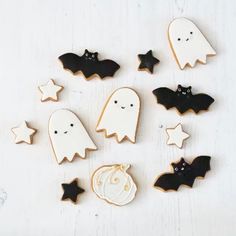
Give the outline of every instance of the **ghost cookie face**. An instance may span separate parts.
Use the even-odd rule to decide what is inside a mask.
[[[126,88],[121,88],[116,90],[108,99],[104,107],[99,119],[96,129],[97,132],[104,131],[106,137],[115,136],[117,141],[119,143],[126,139],[135,144],[136,136],[136,131],[139,118],[140,105],[140,101],[139,97],[136,92],[132,89],[124,87]]]
[[[127,172],[131,165],[114,164],[116,165],[109,165],[103,166],[96,170],[93,175],[91,183],[93,191],[95,192],[98,197],[108,202],[109,203],[114,204],[118,206],[122,206],[127,204],[132,201],[135,197],[137,189],[136,185],[131,176]]]
[[[203,64],[206,64],[206,57],[216,55],[215,51],[201,32],[194,23],[189,20],[185,18],[177,18],[172,21],[169,26],[168,30],[168,34],[169,40],[172,50],[180,69],[184,69],[187,64],[191,67],[194,67],[197,61]]]
[[[91,139],[83,125],[79,119],[74,113],[70,111],[65,109],[60,109],[62,110],[58,110],[51,115],[49,122],[49,134],[51,142],[58,164],[62,163],[65,158],[70,162],[77,156],[81,158],[86,158],[86,150],[96,150],[97,148],[93,141]]]

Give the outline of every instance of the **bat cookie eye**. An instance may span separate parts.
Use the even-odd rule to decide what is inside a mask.
[[[56,130],[53,132],[56,134],[59,132]]]
[[[69,125],[72,127],[75,125],[72,123]]]
[[[183,166],[186,166],[186,163],[183,163]]]
[[[178,171],[178,168],[177,167],[173,170]]]
[[[116,100],[113,102],[116,104],[119,102]]]

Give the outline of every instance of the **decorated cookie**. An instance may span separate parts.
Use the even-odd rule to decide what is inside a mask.
[[[117,63],[111,60],[99,60],[98,57],[98,53],[96,52],[94,53],[90,52],[86,49],[83,55],[81,56],[77,55],[73,53],[67,53],[60,56],[59,59],[62,63],[64,68],[70,71],[75,75],[81,72],[82,72],[86,79],[90,79],[95,75],[99,76],[102,79],[106,77],[112,77],[115,73],[120,67]]]
[[[62,186],[64,192],[62,197],[61,199],[62,201],[69,200],[73,202],[73,203],[77,203],[77,199],[78,195],[84,192],[85,190],[78,186],[78,180],[77,178],[75,179],[70,183],[63,183]]]
[[[191,90],[191,86],[187,87],[183,87],[179,84],[176,91],[174,91],[165,87],[158,88],[154,90],[153,89],[153,93],[156,97],[158,103],[164,105],[167,110],[174,107],[182,114],[189,110],[193,110],[196,114],[200,111],[204,110],[208,110],[209,106],[214,102],[213,98],[206,94],[201,93],[199,94],[193,95]]]
[[[166,130],[168,137],[167,144],[170,145],[175,145],[179,148],[181,149],[183,145],[183,142],[190,137],[190,135],[183,131],[182,125],[180,123],[174,128],[167,128]]]
[[[12,132],[14,133],[15,137],[15,142],[16,144],[23,143],[32,144],[33,142],[33,137],[37,131],[36,129],[32,128],[28,125],[26,121],[24,121],[17,127],[12,128]]]
[[[58,86],[60,85],[55,84],[54,80],[50,79],[52,80],[50,80],[45,84],[38,87],[42,95],[41,100],[42,102],[49,101],[58,101],[58,96],[59,92],[63,90],[63,86]]]
[[[96,132],[105,131],[105,136],[108,137],[115,136],[118,142],[121,142],[126,139],[135,144],[136,135],[136,131],[139,118],[140,105],[140,101],[139,97],[136,92],[132,89],[128,88],[120,88],[113,92],[106,103],[103,109],[96,128]]]
[[[177,191],[180,185],[185,185],[191,187],[192,187],[194,182],[197,177],[204,177],[206,173],[206,172],[210,170],[210,161],[211,157],[209,156],[199,156],[194,159],[192,163],[190,164],[183,159],[185,158],[181,158],[181,160],[175,163],[171,164],[174,171],[175,172],[165,173],[158,177],[154,184],[154,187],[158,188],[165,191],[172,190],[173,190]]]
[[[58,110],[51,115],[49,122],[49,134],[51,142],[58,164],[62,163],[64,159],[66,159],[71,162],[75,156],[82,158],[86,158],[86,150],[96,150],[97,148],[93,141],[91,139],[83,125],[77,116],[72,112],[66,109]]]
[[[146,54],[138,54],[138,57],[140,61],[140,64],[138,68],[139,70],[143,70],[147,71],[152,74],[153,72],[153,67],[160,62],[157,58],[153,56],[152,51],[153,50],[149,50]]]
[[[122,206],[127,204],[133,200],[136,194],[137,188],[135,183],[132,178],[127,172],[131,165],[114,164],[116,165],[107,165],[101,167],[95,171],[92,177],[92,188],[98,197],[110,203],[115,205]]]
[[[187,64],[191,67],[194,67],[197,61],[203,64],[206,64],[206,57],[216,55],[215,51],[194,23],[189,20],[185,18],[177,18],[172,21],[169,26],[168,33],[169,40],[172,50],[180,69],[184,69]]]

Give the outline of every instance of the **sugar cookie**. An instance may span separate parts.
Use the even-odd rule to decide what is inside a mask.
[[[108,99],[104,107],[99,119],[96,129],[96,132],[105,131],[105,136],[108,137],[115,136],[119,143],[126,139],[135,144],[136,136],[136,131],[139,118],[140,106],[140,101],[139,97],[136,92],[132,89],[124,87],[116,90],[112,94]]]
[[[58,94],[63,90],[63,86],[62,86],[55,84],[54,80],[51,79],[45,84],[38,87],[42,95],[41,100],[42,102],[49,101],[58,101]]]
[[[175,18],[170,24],[168,30],[168,34],[169,40],[172,50],[180,69],[184,69],[187,64],[191,67],[194,67],[197,61],[203,64],[206,64],[206,57],[216,55],[215,51],[194,23],[189,20],[185,18]]]
[[[73,182],[67,183],[63,183],[62,186],[64,192],[62,197],[61,199],[62,201],[69,200],[73,202],[73,203],[77,203],[77,199],[78,195],[84,192],[85,190],[82,188],[78,186],[78,180],[77,178],[72,181]]]
[[[181,149],[183,145],[183,142],[190,137],[190,135],[184,131],[183,132],[182,124],[179,123],[176,127],[172,128],[167,128],[166,130],[168,137],[167,144],[170,145],[175,145],[179,148]]]
[[[120,206],[126,205],[133,200],[136,194],[137,188],[135,183],[132,178],[127,172],[131,165],[114,164],[116,165],[107,165],[101,167],[95,171],[92,177],[92,188],[98,197],[110,203]]]
[[[94,53],[90,52],[86,49],[83,55],[81,56],[77,55],[73,53],[67,53],[60,56],[59,59],[62,63],[64,68],[70,71],[75,75],[78,73],[82,72],[86,79],[90,79],[95,75],[96,75],[102,79],[106,77],[112,77],[115,73],[120,67],[117,63],[111,60],[99,60],[98,57],[98,53],[96,52]]]
[[[157,102],[163,105],[164,105],[167,110],[174,107],[182,114],[189,110],[193,110],[196,114],[202,110],[208,110],[209,106],[214,102],[214,100],[211,96],[202,93],[194,95],[191,90],[191,86],[187,87],[184,87],[180,85],[179,84],[176,91],[174,91],[165,87],[158,88],[154,90],[153,89],[153,94],[157,97]]]
[[[16,144],[23,143],[32,144],[33,142],[33,137],[37,131],[36,129],[30,127],[26,121],[24,121],[17,127],[12,128],[12,132],[14,133],[15,137],[15,142]]]
[[[167,191],[172,190],[177,191],[180,185],[185,185],[189,187],[192,187],[194,182],[196,178],[205,176],[206,172],[210,170],[210,161],[211,157],[209,156],[198,156],[193,160],[191,164],[190,164],[183,159],[185,158],[181,158],[181,160],[175,163],[171,164],[174,171],[175,172],[171,172],[165,173],[163,174],[158,177],[153,186],[162,190]]]
[[[139,64],[138,70],[144,70],[152,74],[153,72],[153,67],[160,62],[157,58],[153,56],[152,51],[153,50],[149,50],[146,54],[138,54],[138,57],[140,61],[140,66]]]
[[[91,139],[83,125],[77,116],[72,112],[66,109],[58,110],[52,114],[49,120],[49,134],[51,142],[58,164],[62,163],[64,159],[66,159],[71,162],[75,156],[82,158],[86,158],[86,150],[96,150],[97,148],[93,141]]]

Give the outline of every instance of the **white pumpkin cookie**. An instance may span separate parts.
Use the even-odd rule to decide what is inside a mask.
[[[119,143],[126,139],[135,144],[136,136],[136,131],[139,118],[140,104],[140,100],[138,94],[132,89],[125,87],[124,88],[120,88],[113,92],[106,103],[100,116],[96,129],[97,132],[105,131],[105,137],[110,137],[115,136]]]
[[[122,206],[127,204],[133,200],[136,194],[137,187],[131,176],[127,172],[131,165],[113,164],[115,165],[106,165],[99,168],[93,174],[91,182],[93,191],[95,192],[98,197],[108,202],[109,203],[114,204],[118,206]]]

